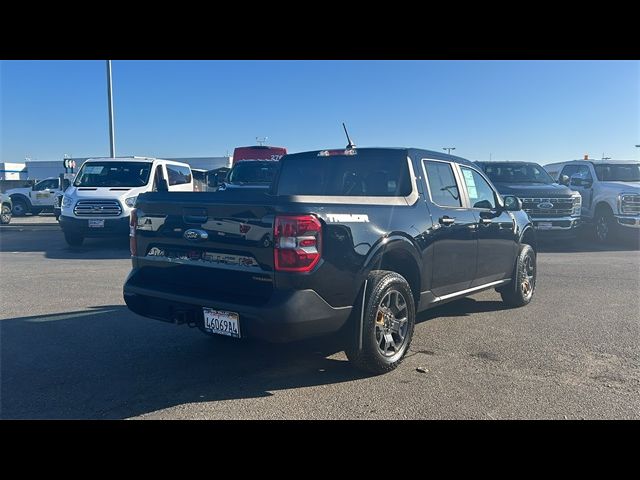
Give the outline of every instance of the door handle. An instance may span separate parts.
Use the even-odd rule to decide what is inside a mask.
[[[486,218],[481,217],[479,221],[480,224],[484,225],[488,225],[492,223],[492,219]]]
[[[447,216],[444,216],[439,218],[439,223],[446,226],[449,225],[451,225],[455,223],[455,219]]]

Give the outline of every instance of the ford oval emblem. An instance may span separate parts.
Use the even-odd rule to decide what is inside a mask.
[[[195,241],[205,240],[208,239],[208,234],[206,231],[198,229],[189,229],[184,232],[184,238],[188,240]]]
[[[540,209],[547,210],[554,208],[554,204],[550,202],[541,202],[543,203],[540,203],[536,206]]]

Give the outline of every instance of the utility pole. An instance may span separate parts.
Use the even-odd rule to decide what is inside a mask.
[[[113,103],[112,86],[111,60],[107,60],[107,72],[108,94],[108,103],[109,121],[110,143],[110,156],[111,158],[115,157],[115,149],[114,126]]]
[[[446,150],[449,155],[451,155],[451,151],[457,149],[454,147],[443,147],[443,150]]]

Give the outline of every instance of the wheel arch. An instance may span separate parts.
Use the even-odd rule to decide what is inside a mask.
[[[12,202],[15,202],[16,200],[20,200],[25,202],[30,209],[32,206],[32,204],[29,198],[23,194],[21,193],[15,193],[10,195]]]
[[[534,229],[530,224],[523,230],[520,240],[520,244],[526,244],[530,245],[536,254],[538,253],[538,244],[537,237],[536,233]]]
[[[395,272],[403,276],[408,282],[412,292],[416,306],[419,304],[421,287],[421,259],[415,246],[410,240],[402,236],[398,236],[388,237],[380,241],[371,251],[366,261],[362,272],[364,279],[373,270],[386,270]]]

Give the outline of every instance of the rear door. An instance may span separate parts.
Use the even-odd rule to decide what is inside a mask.
[[[457,165],[464,185],[463,194],[474,215],[477,226],[478,251],[477,256],[477,265],[472,287],[482,285],[510,277],[514,267],[518,244],[518,239],[515,230],[515,221],[511,213],[500,209],[499,196],[490,183],[479,170],[463,165]]]
[[[460,182],[453,164],[447,161],[423,159],[422,165],[425,176],[430,202],[429,208],[432,214],[434,224],[432,233],[433,241],[432,292],[437,297],[464,290],[470,286],[476,267],[477,243],[475,230],[476,226],[476,218],[471,210],[465,206],[461,195]]]

